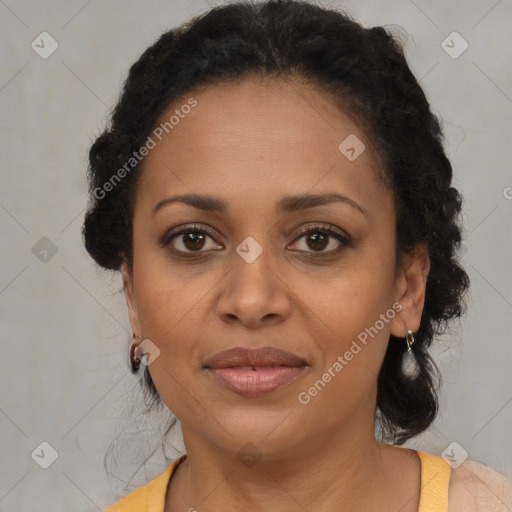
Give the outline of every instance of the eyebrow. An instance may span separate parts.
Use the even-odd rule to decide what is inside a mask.
[[[339,203],[346,204],[358,210],[363,214],[367,216],[369,212],[353,200],[343,195],[335,193],[329,193],[327,194],[302,194],[290,196],[286,196],[279,200],[276,206],[276,213],[289,213],[308,209],[323,205],[334,203]],[[173,203],[180,202],[201,210],[224,214],[228,213],[229,209],[227,202],[222,199],[207,195],[191,194],[182,194],[163,199],[156,204],[152,211],[152,217],[164,207]]]

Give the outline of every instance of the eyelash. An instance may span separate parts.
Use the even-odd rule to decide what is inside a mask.
[[[322,258],[336,255],[345,248],[349,247],[353,247],[353,243],[351,239],[335,230],[331,224],[317,223],[318,224],[306,226],[300,229],[294,241],[294,243],[305,235],[312,233],[320,233],[334,238],[340,242],[340,247],[329,251],[316,252],[314,251],[304,251],[298,250],[295,252],[306,253],[311,258]],[[195,224],[191,224],[183,227],[177,232],[170,231],[164,235],[160,242],[160,247],[166,247],[171,245],[172,240],[180,235],[194,233],[206,234],[214,240],[214,234],[209,229]],[[171,251],[179,257],[188,258],[193,258],[209,251],[183,251],[172,248]]]

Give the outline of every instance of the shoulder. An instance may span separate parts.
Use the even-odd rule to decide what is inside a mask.
[[[508,512],[512,510],[512,477],[501,474],[489,467],[477,461],[467,460],[456,469],[452,468],[448,491],[448,512]]]
[[[149,498],[149,490],[152,482],[134,490],[125,496],[121,498],[113,505],[104,512],[126,512],[143,511],[147,510]]]
[[[134,490],[127,495],[120,499],[112,506],[104,512],[151,512],[163,510],[164,506],[167,488],[175,470],[182,461],[186,459],[186,453],[177,459],[158,476],[146,484]]]

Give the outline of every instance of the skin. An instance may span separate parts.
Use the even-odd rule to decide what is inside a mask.
[[[193,95],[199,104],[148,154],[137,190],[133,223],[134,249],[133,269],[125,261],[122,271],[132,331],[155,344],[161,352],[149,367],[160,397],[180,420],[187,456],[169,484],[165,511],[263,510],[285,512],[309,510],[333,511],[343,502],[345,510],[381,511],[385,510],[418,511],[421,463],[414,451],[377,442],[374,435],[377,377],[391,333],[403,340],[407,328],[417,332],[424,303],[426,278],[430,267],[427,249],[420,245],[395,273],[395,212],[391,194],[377,178],[369,149],[350,162],[337,147],[351,133],[371,147],[365,133],[318,90],[299,82],[252,80],[239,84],[211,86]],[[237,346],[254,347],[272,345],[303,357],[309,365],[299,379],[262,397],[243,397],[224,388],[203,368],[204,361],[219,351]],[[308,390],[349,347],[361,332],[375,323],[396,302],[402,308],[306,406],[298,402],[298,394]],[[365,214],[347,204],[333,203],[290,213],[276,214],[276,203],[285,195],[330,192],[348,196],[365,210]],[[178,202],[165,206],[152,216],[156,203],[174,194],[207,194],[224,199],[229,204],[229,213],[209,213]],[[354,243],[345,247],[332,235],[323,249],[296,230],[319,223],[330,223]],[[212,228],[215,237],[205,234],[203,246],[180,234],[164,248],[158,243],[171,228],[193,223]],[[235,249],[250,235],[264,250],[251,264],[241,258]],[[248,468],[236,454],[250,441],[263,456],[254,466]],[[174,256],[171,249],[192,252],[195,247],[204,254],[188,260]],[[189,96],[168,109],[162,120],[187,101]],[[332,251],[331,255],[315,260],[311,255]]]

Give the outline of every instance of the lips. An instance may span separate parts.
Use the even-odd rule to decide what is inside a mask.
[[[235,348],[226,350],[215,355],[211,358],[207,360],[204,366],[211,369],[241,367],[274,367],[278,366],[295,367],[306,366],[305,360],[291,353],[272,347],[265,347],[254,349],[248,349],[237,347]]]
[[[219,353],[207,360],[204,367],[215,379],[222,386],[240,395],[251,397],[262,396],[284,386],[298,378],[308,365],[305,360],[294,354],[272,347],[265,347],[254,349],[248,349],[237,347]]]

